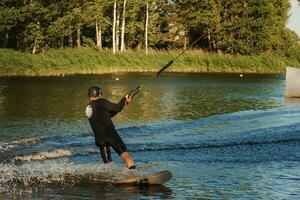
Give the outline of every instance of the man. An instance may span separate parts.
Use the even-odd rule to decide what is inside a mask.
[[[102,97],[102,92],[101,88],[97,86],[93,86],[88,89],[88,95],[90,99],[90,103],[86,106],[86,115],[88,118],[93,131],[94,132],[96,145],[99,147],[102,159],[103,159],[104,163],[108,163],[112,162],[111,155],[110,146],[114,149],[124,161],[126,165],[129,169],[136,169],[135,164],[133,160],[127,151],[125,145],[123,141],[118,134],[112,121],[111,118],[122,110],[125,105],[129,103],[131,99],[129,94],[121,99],[119,103],[117,104],[112,103]]]

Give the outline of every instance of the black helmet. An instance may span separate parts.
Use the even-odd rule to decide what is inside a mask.
[[[93,86],[89,88],[88,91],[88,96],[91,97],[98,97],[102,95],[102,91],[100,87],[97,86]]]

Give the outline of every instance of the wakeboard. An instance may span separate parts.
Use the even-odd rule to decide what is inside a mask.
[[[147,185],[162,185],[172,179],[172,174],[170,171],[166,170],[158,172],[144,175],[140,176],[141,175],[131,176],[130,176],[120,180],[115,180],[111,183],[116,184],[128,184],[140,186]]]

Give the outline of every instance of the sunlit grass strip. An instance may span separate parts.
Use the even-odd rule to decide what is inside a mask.
[[[82,48],[78,49],[64,49],[50,50],[46,52],[35,55],[28,53],[21,53],[16,51],[4,49],[0,49],[0,76],[57,76],[77,74],[97,74],[121,72],[156,72],[172,58],[177,55],[180,51],[152,51],[146,56],[144,52],[138,51],[129,51],[122,53],[118,53],[114,55],[109,51],[99,51],[89,48]],[[276,74],[283,73],[287,65],[291,66],[300,67],[300,60],[298,54],[285,57],[281,57],[273,55],[245,56],[228,55],[222,54],[204,53],[200,51],[191,50],[178,59],[168,70],[174,72],[214,72],[237,73],[269,73]]]

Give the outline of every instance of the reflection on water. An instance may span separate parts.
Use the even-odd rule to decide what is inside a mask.
[[[163,186],[141,187],[129,186],[103,185],[94,185],[66,187],[49,185],[43,188],[37,186],[36,190],[24,192],[23,194],[15,195],[14,196],[15,199],[21,198],[22,199],[64,199],[77,200],[87,199],[100,200],[105,199],[109,200],[122,199],[126,200],[141,199],[148,199],[154,197],[157,199],[170,199],[174,198],[172,195],[172,191],[170,188]],[[0,199],[11,199],[11,196],[0,193]],[[51,195],[52,190],[56,193]]]
[[[287,96],[284,100],[285,105],[290,106],[300,106],[300,98],[287,98]]]
[[[1,131],[0,140],[18,139],[33,135],[37,136],[48,135],[72,134],[89,132],[90,130],[85,118],[84,111],[85,106],[88,102],[87,93],[87,87],[97,84],[103,88],[104,97],[116,102],[133,88],[148,81],[146,87],[125,110],[114,119],[118,127],[142,124],[150,122],[180,120],[191,120],[218,114],[229,113],[242,110],[257,109],[274,107],[283,105],[284,78],[280,76],[254,75],[247,75],[242,78],[235,74],[193,74],[167,73],[153,81],[149,81],[152,74],[132,73],[128,74],[89,76],[49,77],[27,78],[0,78],[0,123]],[[120,80],[116,82],[115,77],[116,75]]]

